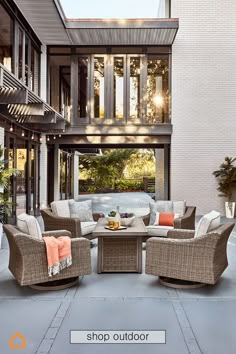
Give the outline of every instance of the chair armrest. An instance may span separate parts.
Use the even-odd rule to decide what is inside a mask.
[[[145,226],[148,226],[149,224],[150,218],[150,214],[143,216],[142,218]]]
[[[73,238],[82,236],[81,227],[81,223],[79,218],[62,217],[56,216],[49,210],[51,209],[41,209],[41,214],[43,218],[45,227],[45,231],[63,230],[67,230],[71,232],[71,237]]]
[[[71,237],[71,232],[67,230],[56,230],[52,231],[48,231],[42,232],[42,235],[43,237],[48,236],[60,237],[61,236],[67,236]]]
[[[187,205],[185,214],[181,217],[175,219],[174,222],[174,228],[177,229],[186,229],[195,230],[195,219],[196,207],[190,206],[188,206]]]
[[[194,230],[180,229],[172,229],[174,230],[169,230],[167,233],[167,238],[176,239],[190,239],[194,237],[195,232]]]
[[[98,221],[100,217],[101,218],[105,217],[106,216],[102,213],[93,213],[93,217],[94,221]]]
[[[15,241],[18,247],[18,249],[22,256],[28,256],[37,255],[37,256],[43,253],[45,253],[46,248],[45,243],[43,240],[40,240],[25,234],[21,233],[18,234],[14,236],[15,240]]]
[[[90,249],[90,240],[87,239],[83,237],[79,237],[81,238],[75,238],[71,239],[71,247],[79,248],[82,247],[88,247],[89,251]]]

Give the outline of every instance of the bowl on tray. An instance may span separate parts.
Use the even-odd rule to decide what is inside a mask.
[[[135,218],[135,215],[132,213],[121,213],[121,215],[120,222],[122,226],[131,226]]]

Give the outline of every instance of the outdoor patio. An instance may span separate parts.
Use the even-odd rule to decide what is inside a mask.
[[[0,326],[0,332],[1,352],[5,354],[13,352],[8,345],[9,338],[17,331],[23,334],[27,341],[27,349],[20,351],[24,353],[62,353],[67,354],[80,353],[84,354],[88,353],[117,354],[122,352],[127,353],[169,353],[184,353],[234,354],[236,342],[235,336],[236,326],[235,322],[236,300],[236,260],[235,256],[236,242],[236,227],[228,242],[229,266],[219,281],[216,285],[192,290],[177,290],[164,287],[159,284],[157,277],[143,274],[97,274],[96,270],[97,250],[96,244],[91,250],[92,254],[93,273],[82,278],[78,286],[66,290],[49,292],[39,292],[26,287],[20,288],[11,274],[8,270],[8,247],[6,239],[3,240],[3,247],[0,251],[0,301],[1,305]],[[82,330],[166,330],[166,345],[104,344],[96,344],[70,345],[68,332],[73,329]],[[145,259],[145,249],[143,255]]]

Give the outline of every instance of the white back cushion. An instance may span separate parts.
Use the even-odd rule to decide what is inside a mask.
[[[220,226],[220,213],[216,211],[212,211],[209,213],[204,215],[200,220],[196,228],[194,237],[198,237],[204,235],[208,232],[211,231]]]
[[[73,200],[69,200],[70,217],[73,218],[79,218],[81,222],[85,222],[94,221],[93,219],[92,208],[92,201],[90,200],[88,200],[80,202],[76,202]]]
[[[186,206],[186,201],[173,201],[173,211],[175,214],[179,214],[179,216],[183,216],[185,214]]]
[[[54,215],[61,217],[70,217],[69,201],[69,200],[59,200],[61,201],[53,201],[51,204],[51,208]],[[71,199],[70,201],[73,201],[73,199]]]
[[[42,239],[42,233],[38,222],[34,216],[24,213],[17,216],[17,226],[20,231],[29,235],[40,240]]]

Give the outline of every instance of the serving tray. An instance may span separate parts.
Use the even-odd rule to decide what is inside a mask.
[[[105,226],[105,230],[106,229],[113,231],[116,231],[126,229],[128,228],[125,226],[121,226],[117,229],[118,228],[108,227],[110,226]]]

